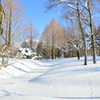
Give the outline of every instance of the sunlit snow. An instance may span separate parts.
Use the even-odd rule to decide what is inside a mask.
[[[7,69],[3,68],[0,71],[0,100],[91,100],[89,99],[98,100],[96,99],[100,100],[100,57],[97,57],[97,64],[93,64],[92,61],[92,57],[88,57],[88,64],[87,66],[83,65],[83,58],[80,59],[82,60],[77,60],[77,58],[73,58],[49,60],[41,60],[21,59],[16,59],[14,65],[11,65],[6,68]]]

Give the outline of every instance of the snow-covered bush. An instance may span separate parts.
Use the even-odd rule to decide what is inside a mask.
[[[37,57],[36,54],[37,56],[37,53],[32,51],[31,49],[27,48],[21,48],[23,47],[19,48],[17,55],[17,58],[26,59],[30,59],[34,58],[34,60],[36,56]]]

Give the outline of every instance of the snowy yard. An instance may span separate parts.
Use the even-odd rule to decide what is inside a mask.
[[[28,59],[19,60],[17,59],[15,64],[7,67],[6,69],[4,68],[3,67],[1,71],[0,69],[0,100],[89,100],[91,99],[96,100],[100,100],[100,57],[97,58],[97,64],[93,64],[92,61],[92,57],[88,57],[88,64],[87,66],[83,65],[83,58],[80,58],[82,59],[78,61],[77,58],[58,59],[54,60],[50,60],[46,61],[47,60],[43,60],[37,61],[39,60],[32,60]]]

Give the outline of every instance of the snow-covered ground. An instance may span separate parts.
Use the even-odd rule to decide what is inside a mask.
[[[100,100],[100,57],[97,57],[97,64],[93,64],[92,61],[92,57],[88,57],[88,64],[87,66],[83,65],[83,58],[80,59],[82,60],[77,60],[77,58],[58,59],[54,60],[47,60],[49,61],[43,60],[40,61],[36,60],[26,60],[28,59],[19,60],[17,59],[15,64],[7,67],[6,69],[4,68],[3,67],[1,71],[0,69],[0,100],[89,100],[91,99],[96,100]]]

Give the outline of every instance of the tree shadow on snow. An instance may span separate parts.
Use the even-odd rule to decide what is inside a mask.
[[[100,100],[100,97],[55,97],[53,98],[64,99],[74,99],[72,100],[76,99],[74,100],[83,99],[87,100],[88,98],[88,100],[91,99],[99,99]]]
[[[0,90],[1,91],[4,93],[0,95],[0,98],[5,97],[5,96],[17,95],[17,96],[26,96],[22,94],[12,93],[5,90]],[[1,100],[1,99],[0,100]]]
[[[22,61],[17,61],[17,62],[26,67],[32,70],[33,70],[33,69],[29,67],[29,66],[24,63],[20,62]]]
[[[12,66],[18,70],[22,71],[23,72],[28,73],[28,71],[26,71],[13,65]]]

